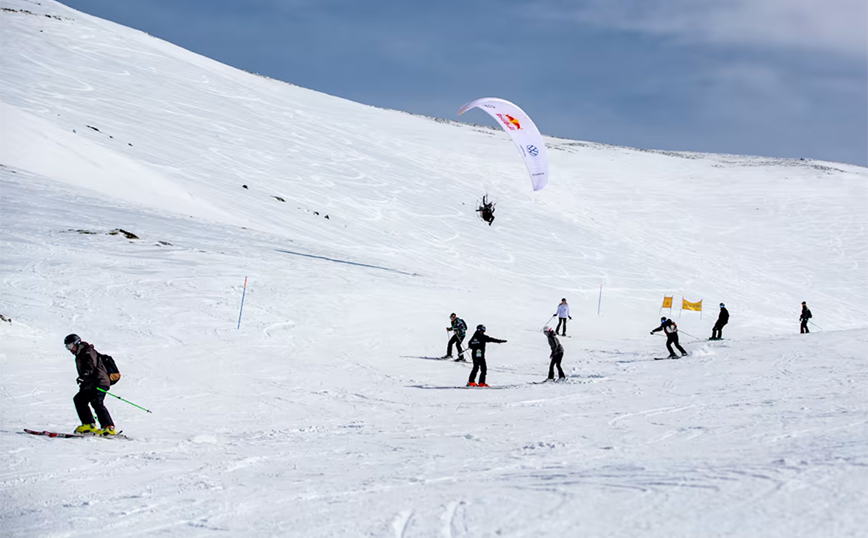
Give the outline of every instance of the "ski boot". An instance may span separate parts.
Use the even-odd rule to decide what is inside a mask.
[[[94,424],[83,424],[74,429],[74,433],[79,434],[95,434],[99,431]]]
[[[481,387],[489,387],[489,385],[485,383],[480,383],[476,386]]]
[[[472,382],[468,382],[466,386],[469,387],[477,387],[478,385],[474,382],[470,381]]]
[[[101,436],[106,437],[110,437],[118,435],[113,425],[110,425],[105,428],[96,431],[95,434]]]

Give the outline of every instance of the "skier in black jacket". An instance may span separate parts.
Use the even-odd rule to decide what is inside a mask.
[[[712,334],[710,340],[718,340],[722,339],[722,328],[728,323],[729,315],[728,311],[725,307],[724,303],[720,303],[720,312],[719,317],[717,321],[713,327]]]
[[[556,365],[559,375],[559,380],[565,380],[565,375],[561,367],[561,361],[565,352],[557,337],[555,331],[548,326],[545,331],[551,350],[550,360],[551,359],[547,380],[554,380],[554,369]]]
[[[808,322],[812,318],[812,314],[810,310],[806,305],[805,301],[801,302],[802,308],[800,316],[800,333],[809,333]]]
[[[75,429],[75,433],[91,433],[96,435],[111,436],[116,434],[114,424],[110,415],[104,404],[105,393],[110,387],[110,378],[105,366],[93,346],[83,341],[76,334],[70,334],[64,340],[65,347],[75,356],[78,377],[76,381],[80,385],[79,391],[73,398],[76,410],[82,424]],[[102,428],[96,429],[90,407],[92,407]]]
[[[471,338],[468,345],[473,358],[473,367],[471,371],[467,386],[472,387],[487,387],[486,380],[487,367],[485,359],[486,342],[501,343],[506,343],[507,340],[496,339],[485,334],[486,328],[481,324],[477,326],[476,331]],[[479,383],[475,382],[478,370],[480,372]]]
[[[677,324],[670,319],[662,316],[660,326],[653,330],[652,330],[650,334],[663,330],[667,337],[666,345],[670,354],[668,358],[678,358],[671,346],[674,344],[677,349],[681,352],[682,356],[686,356],[688,354],[680,345],[677,330]]]
[[[446,328],[447,331],[453,331],[453,335],[448,343],[446,356],[443,358],[452,358],[452,347],[454,343],[457,347],[458,357],[454,361],[462,361],[464,360],[461,355],[463,354],[462,347],[462,343],[466,335],[467,326],[465,322],[454,313],[450,314],[451,326]]]

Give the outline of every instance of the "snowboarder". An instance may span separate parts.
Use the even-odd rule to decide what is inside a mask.
[[[554,369],[556,365],[559,375],[559,380],[565,380],[565,375],[561,366],[561,361],[565,352],[557,337],[555,331],[548,326],[545,330],[545,334],[548,340],[551,350],[550,358],[551,360],[549,368],[547,380],[554,381]]]
[[[501,343],[506,343],[507,340],[496,339],[485,334],[486,328],[484,325],[480,324],[471,338],[468,345],[473,358],[473,367],[471,371],[467,385],[469,387],[486,387],[490,386],[485,383],[486,379],[487,367],[485,359],[486,342]],[[478,386],[475,380],[478,371],[480,374]]]
[[[103,402],[106,393],[99,390],[108,391],[111,383],[107,370],[93,346],[83,341],[77,334],[69,334],[64,340],[65,347],[75,356],[78,377],[76,381],[79,385],[79,391],[73,399],[81,424],[75,429],[75,433],[91,433],[96,435],[109,436],[116,435],[115,427],[110,415]],[[89,406],[93,408],[101,427],[97,429]]]
[[[805,301],[801,302],[802,308],[799,320],[800,320],[800,333],[809,333],[808,322],[812,318],[812,314],[810,310],[807,306]]]
[[[652,335],[657,332],[663,330],[667,337],[666,345],[669,352],[669,358],[678,358],[671,346],[674,345],[681,353],[683,357],[689,354],[680,346],[677,330],[677,324],[670,319],[661,316],[661,322],[660,326],[650,332]]]
[[[494,209],[495,203],[487,201],[487,195],[484,195],[481,205],[476,209],[480,214],[481,218],[491,226],[494,220]]]
[[[447,331],[453,331],[453,334],[448,343],[446,358],[452,358],[452,347],[454,343],[457,347],[458,357],[454,360],[459,361],[464,360],[461,355],[463,354],[462,347],[462,343],[466,335],[467,326],[465,322],[454,313],[450,314],[451,326],[446,328]]]
[[[567,319],[572,319],[569,313],[569,307],[565,298],[562,298],[561,302],[557,307],[557,311],[555,315],[558,317],[558,324],[555,330],[555,333],[557,336],[558,332],[562,330],[561,336],[566,336]],[[563,329],[560,328],[563,326]]]
[[[722,328],[728,323],[729,315],[728,311],[725,307],[724,303],[720,303],[720,313],[718,319],[713,327],[712,334],[710,340],[722,340]]]

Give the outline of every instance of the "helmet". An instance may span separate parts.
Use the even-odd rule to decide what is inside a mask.
[[[479,324],[476,329],[478,331],[486,332],[486,327],[484,326],[485,325]]]
[[[665,322],[667,318],[664,316],[665,317],[661,317],[661,323]]]
[[[451,313],[449,317],[452,318],[457,317],[455,313],[453,313],[455,312]]]
[[[546,327],[544,331],[544,333],[548,335],[549,334],[554,332],[552,328],[550,327]]]
[[[64,338],[64,344],[69,350],[73,346],[78,345],[81,341],[79,336],[75,334],[70,334]]]
[[[724,303],[720,303],[720,307],[722,308],[725,307]]]

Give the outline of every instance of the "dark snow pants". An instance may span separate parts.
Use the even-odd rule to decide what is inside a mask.
[[[73,399],[77,413],[82,424],[93,424],[93,416],[88,406],[90,405],[96,414],[101,427],[104,428],[114,424],[108,411],[103,402],[106,394],[94,388],[91,389],[82,389],[75,395]],[[109,387],[100,387],[107,391]]]
[[[484,356],[477,357],[476,354],[477,350],[470,351],[473,355],[473,366],[469,378],[468,383],[475,382],[477,372],[479,372],[479,384],[484,384],[486,380],[487,366]]]
[[[458,334],[453,334],[452,338],[449,340],[447,350],[447,356],[452,356],[452,350],[453,344],[455,344],[459,355],[462,353],[462,349],[461,344],[463,340],[463,337],[459,338]]]
[[[712,339],[718,339],[722,338],[722,328],[727,324],[718,322],[713,326],[712,335]]]
[[[567,318],[558,318],[558,324],[555,330],[555,334],[559,334],[558,333],[560,329],[563,324],[563,330],[562,335],[566,337]]]
[[[667,341],[666,345],[671,357],[676,355],[672,348],[673,343],[677,349],[683,354],[687,353],[684,349],[679,343],[679,338],[677,333],[672,333],[667,335]]]
[[[808,326],[808,319],[802,319],[801,322],[800,329],[800,333],[808,333],[810,332]]]
[[[559,374],[559,378],[565,378],[565,375],[561,367],[561,361],[563,357],[563,353],[552,353],[551,360],[548,375],[548,379],[554,379],[554,369],[556,365]]]

